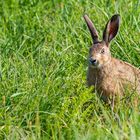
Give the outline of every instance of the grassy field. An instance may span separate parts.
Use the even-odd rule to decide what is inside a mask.
[[[87,59],[89,47],[91,43],[91,38],[88,30],[83,18],[83,14],[87,13],[93,21],[99,33],[101,39],[103,30],[108,19],[115,13],[121,14],[121,25],[119,33],[111,45],[111,51],[113,56],[126,61],[140,68],[140,0],[118,0],[120,1],[110,0],[106,1],[102,0],[20,0],[0,0],[0,74],[0,139],[19,140],[19,139],[30,140],[90,140],[99,139],[103,140],[140,139],[140,107],[135,107],[132,102],[133,96],[126,98],[119,104],[114,112],[106,105],[98,99],[98,98],[86,85],[86,72],[88,64]]]

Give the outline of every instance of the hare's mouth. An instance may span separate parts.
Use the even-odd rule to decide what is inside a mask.
[[[91,66],[95,68],[101,67],[100,66],[100,65],[98,61],[94,62],[94,63],[90,61],[89,60],[90,66]]]

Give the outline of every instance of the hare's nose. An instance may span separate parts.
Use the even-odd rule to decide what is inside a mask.
[[[96,64],[97,60],[96,59],[90,58],[89,60],[91,64]]]

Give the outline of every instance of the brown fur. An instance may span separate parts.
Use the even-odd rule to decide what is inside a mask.
[[[93,64],[89,63],[87,78],[87,82],[88,86],[94,86],[97,91],[98,94],[102,97],[104,101],[108,101],[108,99],[110,99],[119,98],[125,95],[125,88],[129,89],[132,92],[136,92],[140,93],[140,70],[130,64],[114,58],[111,55],[109,47],[109,42],[116,36],[119,26],[119,15],[115,15],[111,18],[107,24],[103,34],[103,41],[98,41],[98,35],[96,30],[94,26],[92,26],[93,24],[86,14],[84,17],[87,24],[90,29],[90,32],[95,32],[91,34],[91,35],[93,39],[93,44],[91,48],[90,47],[89,58],[92,59],[97,60],[97,64],[95,65],[91,65]],[[94,35],[96,36],[96,40],[94,41],[95,38]],[[104,49],[103,53],[102,49]],[[91,29],[94,28],[94,30]]]

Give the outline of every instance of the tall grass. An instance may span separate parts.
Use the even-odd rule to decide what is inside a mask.
[[[140,123],[139,107],[135,107],[129,98],[122,101],[114,112],[106,105],[93,93],[91,88],[87,88],[86,83],[86,75],[88,50],[91,43],[91,38],[88,30],[82,16],[86,12],[93,20],[101,38],[103,30],[108,19],[115,13],[121,14],[121,27],[118,35],[111,45],[111,51],[113,56],[126,61],[138,67],[140,67],[140,8],[140,0],[121,0],[117,1],[111,0],[106,1],[102,0],[52,0],[28,0],[0,0],[0,24],[2,28],[0,28],[0,114],[0,139],[8,139],[12,140],[19,139],[32,139],[36,140],[43,139],[61,140],[68,139],[84,140],[101,139],[140,139]]]

